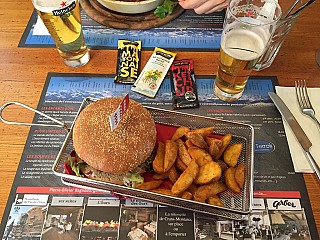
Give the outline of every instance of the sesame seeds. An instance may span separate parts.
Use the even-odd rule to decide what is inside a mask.
[[[79,114],[74,127],[74,145],[76,152],[81,152],[83,160],[93,167],[99,170],[113,173],[116,172],[126,172],[138,166],[149,157],[154,147],[156,139],[156,133],[155,124],[149,112],[140,104],[130,99],[130,106],[117,128],[111,133],[108,118],[112,112],[116,109],[122,99],[120,98],[110,98],[97,101],[90,105]]]

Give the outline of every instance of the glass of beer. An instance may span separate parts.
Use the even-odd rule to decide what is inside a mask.
[[[281,9],[278,3],[273,0],[231,0],[227,9],[224,24],[224,28],[222,33],[220,51],[220,60],[217,74],[214,86],[214,92],[216,96],[222,100],[230,102],[238,100],[242,96],[247,80],[255,65],[266,50],[268,42],[274,31],[277,22],[281,16]]]
[[[32,0],[32,1],[37,12],[40,17],[51,35],[55,43],[57,48],[60,55],[63,59],[66,65],[73,67],[79,67],[85,65],[89,61],[90,57],[84,38],[82,28],[80,13],[80,7],[79,0]]]
[[[275,31],[269,42],[267,49],[263,55],[255,66],[254,70],[259,71],[263,70],[271,66],[277,55],[283,43],[293,27],[299,16],[301,12],[296,15],[291,15],[285,18],[281,18],[277,23]],[[302,5],[304,5],[302,1],[298,2]]]

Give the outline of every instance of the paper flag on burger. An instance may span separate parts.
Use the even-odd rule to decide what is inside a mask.
[[[122,101],[116,110],[110,115],[109,119],[111,130],[112,132],[117,127],[121,120],[124,114],[128,108],[129,106],[129,94],[127,94],[123,99]]]

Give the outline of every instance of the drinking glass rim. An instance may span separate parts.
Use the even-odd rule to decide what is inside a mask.
[[[238,18],[240,17],[235,16],[231,10],[231,4],[233,1],[231,0],[228,5],[227,11],[229,11],[232,16],[239,22],[252,26],[263,26],[273,24],[277,22],[281,19],[282,14],[282,10],[278,2],[274,0],[266,0],[265,3],[271,2],[275,4],[278,9],[279,9],[280,13],[277,19],[275,19],[272,21],[268,23],[260,24],[259,25],[257,24],[247,22],[243,21],[240,19]]]

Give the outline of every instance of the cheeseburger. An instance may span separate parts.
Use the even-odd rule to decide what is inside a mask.
[[[118,107],[123,98],[107,98],[94,102],[81,111],[76,120],[73,127],[73,143],[75,154],[71,154],[68,161],[73,171],[78,175],[85,175],[90,178],[119,184],[123,184],[124,179],[132,174],[137,172],[138,167],[148,159],[154,148],[156,141],[156,128],[155,123],[150,113],[139,103],[133,100],[129,100],[129,108],[124,114],[118,125],[112,132],[109,121],[109,117]]]

